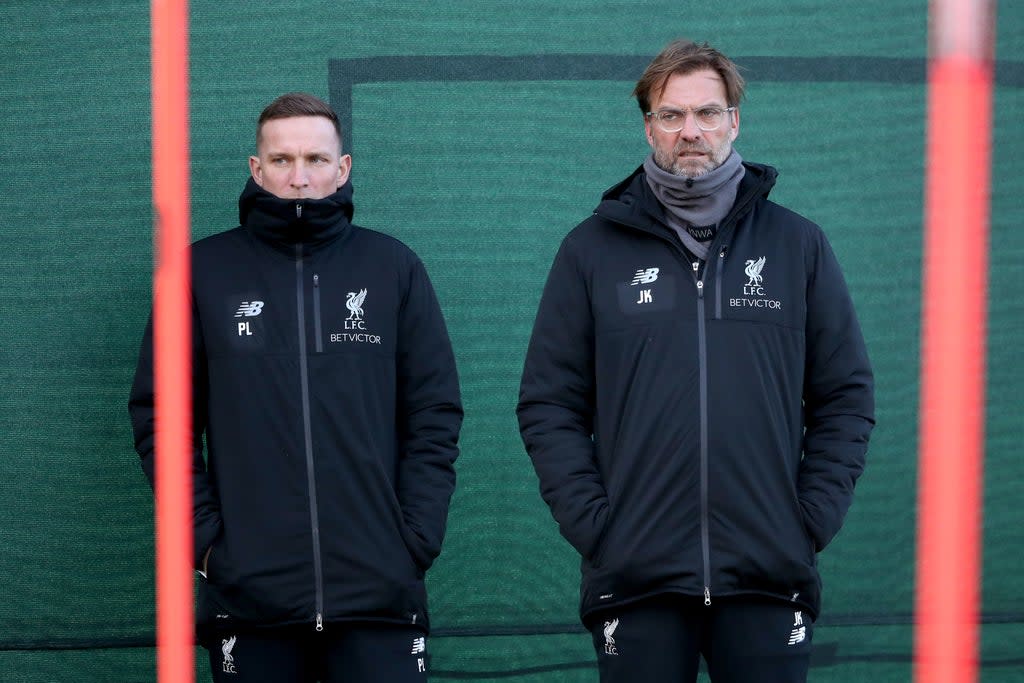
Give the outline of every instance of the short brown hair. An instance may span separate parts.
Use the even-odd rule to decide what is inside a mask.
[[[669,78],[674,74],[686,75],[702,69],[711,69],[720,76],[725,86],[727,105],[731,107],[738,105],[744,94],[745,83],[738,66],[723,54],[706,43],[699,44],[686,40],[677,40],[668,44],[647,67],[635,86],[633,94],[637,99],[639,107],[645,115],[649,110],[652,95],[659,95],[663,92]]]
[[[300,92],[292,92],[281,95],[264,108],[258,119],[256,141],[258,149],[261,139],[262,127],[264,123],[271,120],[307,116],[318,116],[326,118],[332,123],[337,133],[340,147],[342,138],[341,126],[339,118],[330,105],[321,99],[311,94]]]

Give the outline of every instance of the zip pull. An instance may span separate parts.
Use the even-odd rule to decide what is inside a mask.
[[[711,604],[710,588],[705,585],[704,592],[704,602],[705,606],[710,606]]]
[[[314,274],[313,277],[313,282],[314,288],[318,288],[319,287],[318,278],[318,274]]]
[[[693,271],[696,275],[699,271],[699,261],[693,261],[692,264]]]
[[[296,202],[296,216],[297,218],[301,218],[302,214],[302,210],[303,206],[301,202]]]
[[[323,621],[321,613],[317,613],[316,618],[316,626],[315,631],[319,632],[323,631]]]

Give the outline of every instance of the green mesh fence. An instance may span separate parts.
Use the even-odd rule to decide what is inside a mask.
[[[927,1],[894,0],[706,3],[524,0],[517,2],[355,2],[249,3],[191,0],[193,234],[197,238],[233,227],[258,111],[280,92],[304,89],[330,99],[344,120],[352,154],[357,222],[395,235],[413,247],[427,264],[446,314],[461,372],[467,413],[445,551],[428,577],[435,632],[430,645],[434,681],[596,681],[593,651],[576,618],[578,560],[551,520],[518,437],[514,412],[521,363],[544,278],[561,237],[592,210],[601,192],[638,166],[647,150],[631,89],[644,64],[671,38],[707,39],[744,65],[749,85],[736,148],[745,158],[775,165],[781,176],[772,197],[823,225],[839,256],[856,301],[876,372],[878,412],[867,468],[844,530],[820,559],[825,589],[810,678],[818,683],[911,679]],[[0,92],[5,191],[0,196],[0,486],[0,681],[154,681],[153,502],[132,448],[125,403],[150,296],[151,228],[148,2],[102,0],[89,3],[6,0],[0,7]],[[1024,171],[1024,9],[1004,1],[998,7],[996,127],[977,126],[978,142],[994,137],[981,672],[983,683],[1024,681],[1024,585],[1017,557],[1024,544],[1018,498],[1023,485],[1020,342],[1024,326],[1024,205],[1021,200]],[[204,651],[198,651],[198,680],[208,680]]]

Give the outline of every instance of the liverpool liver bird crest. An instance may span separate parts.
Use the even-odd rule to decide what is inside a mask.
[[[747,286],[753,286],[760,285],[763,279],[761,272],[765,264],[766,258],[763,256],[756,260],[750,259],[745,260],[745,273],[749,278]]]
[[[349,309],[350,313],[347,320],[361,320],[364,314],[362,306],[367,294],[367,290],[363,288],[358,293],[354,292],[347,293],[346,307]]]

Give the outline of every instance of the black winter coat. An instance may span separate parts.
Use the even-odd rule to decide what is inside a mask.
[[[581,615],[586,623],[597,610],[665,592],[704,597],[762,594],[788,600],[817,615],[821,601],[816,556],[839,530],[864,465],[873,418],[873,379],[863,339],[840,268],[820,228],[766,198],[777,174],[769,167],[747,163],[735,205],[720,226],[705,265],[690,256],[665,220],[641,168],[605,195],[597,210],[562,241],[544,290],[524,367],[518,411],[521,433],[539,479],[542,494],[565,537],[582,556]]]
[[[455,362],[438,302],[421,260],[397,239],[352,225],[351,184],[322,200],[283,200],[264,191],[250,180],[239,201],[241,227],[195,242],[191,254],[193,266],[194,497],[195,567],[211,547],[206,578],[200,580],[197,616],[200,628],[213,624],[228,628],[354,620],[380,620],[428,627],[424,575],[441,548],[455,476],[454,465],[462,416]],[[152,483],[154,439],[151,327],[146,329],[130,403],[137,452]],[[204,463],[201,435],[205,432],[207,459]]]

